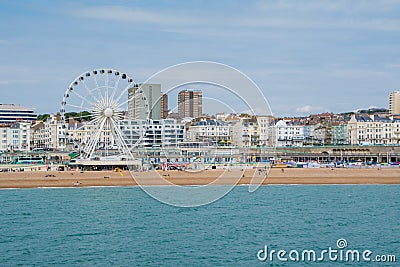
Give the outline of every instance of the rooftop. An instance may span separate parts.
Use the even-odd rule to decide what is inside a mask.
[[[227,126],[228,124],[229,123],[219,120],[201,120],[203,121],[195,122],[194,121],[193,126],[204,126],[208,125],[223,126]]]
[[[12,104],[0,104],[0,110],[19,111],[34,111],[31,109],[23,106]]]

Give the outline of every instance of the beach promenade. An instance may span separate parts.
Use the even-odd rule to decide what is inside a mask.
[[[272,169],[264,180],[266,172],[255,169],[250,169],[243,171],[239,169],[226,171],[222,170],[208,170],[199,172],[177,171],[160,171],[138,172],[133,173],[135,177],[134,179],[130,172],[91,172],[51,171],[18,172],[0,173],[0,188],[27,188],[50,187],[76,187],[99,186],[127,186],[146,185],[151,186],[176,184],[177,185],[203,185],[211,183],[218,185],[245,184],[250,184],[253,178],[264,185],[283,184],[392,184],[400,184],[400,168],[368,169],[332,169],[328,168],[308,169],[285,169],[283,173],[280,169]]]

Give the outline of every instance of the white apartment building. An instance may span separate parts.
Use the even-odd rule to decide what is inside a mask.
[[[184,124],[178,123],[173,119],[163,119],[161,120],[152,120],[148,121],[144,120],[125,120],[121,121],[119,126],[124,140],[128,146],[132,148],[138,147],[155,147],[153,148],[162,147],[177,147],[179,143],[185,141],[185,128]]]
[[[6,125],[0,126],[0,151],[30,151],[30,122],[17,122],[10,125]]]
[[[357,145],[369,144],[372,145],[400,144],[400,120],[392,117],[388,117],[386,118],[375,115],[368,116],[364,115],[353,114],[348,124],[347,129],[347,133],[350,144]]]
[[[230,127],[228,123],[224,121],[212,119],[208,120],[205,119],[197,122],[193,122],[187,130],[186,135],[187,141],[200,142],[206,142],[210,144],[226,144],[231,143],[230,136]]]
[[[271,126],[270,131],[270,135],[272,142],[276,143],[271,143],[272,145],[276,144],[277,147],[294,146],[303,146],[305,138],[304,133],[304,126],[300,125],[288,124],[290,123],[280,120],[275,124]]]
[[[45,148],[55,148],[59,150],[64,151],[66,148],[64,131],[62,127],[62,123],[59,115],[54,115],[52,114],[46,121],[44,124],[45,129],[44,129],[46,134],[45,137]]]
[[[42,121],[37,122],[31,126],[31,134],[30,132],[31,139],[30,141],[32,148],[51,148],[63,151],[66,149],[66,141],[64,131],[59,115],[55,115],[51,114],[49,118],[44,122],[40,122]]]
[[[0,124],[11,124],[18,121],[27,121],[31,122],[36,121],[37,117],[37,115],[32,109],[17,105],[11,104],[0,104]]]

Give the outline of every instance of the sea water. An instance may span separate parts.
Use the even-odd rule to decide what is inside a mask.
[[[237,187],[225,197],[211,204],[195,208],[179,208],[160,203],[147,195],[138,187],[35,189],[0,190],[0,266],[207,266],[398,266],[400,259],[400,185],[327,185],[319,186],[289,185],[261,186],[255,193],[249,193],[246,186]],[[267,245],[269,249],[290,251],[335,249],[339,239],[345,239],[348,248],[373,251],[373,253],[397,255],[396,263],[339,262],[326,259],[320,262],[306,261],[279,261],[275,258],[261,261],[257,255]]]

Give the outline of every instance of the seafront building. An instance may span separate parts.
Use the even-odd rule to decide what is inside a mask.
[[[193,122],[189,125],[186,133],[187,141],[196,142],[201,142],[209,144],[222,145],[226,145],[231,144],[230,131],[230,125],[226,122],[221,120],[211,119],[201,119],[203,120]]]
[[[139,84],[132,88],[128,89],[128,110],[127,115],[128,119],[141,120],[147,119],[147,112],[149,112],[149,118],[155,120],[160,120],[162,115],[161,107],[162,103],[161,84]],[[143,94],[138,93],[138,90],[143,90]]]
[[[332,134],[332,130],[330,125],[319,123],[315,124],[317,125],[312,125],[311,128],[311,137],[310,135],[311,141],[311,145],[329,145],[331,144]]]
[[[243,117],[236,121],[231,122],[230,132],[230,136],[232,144],[237,147],[247,148],[259,145],[259,137],[260,139],[259,130],[259,126],[256,117],[251,116],[249,117]]]
[[[347,124],[343,123],[339,125],[332,126],[332,145],[347,145],[348,143],[347,128]]]
[[[161,119],[166,119],[168,117],[169,111],[168,98],[168,94],[162,93],[161,98]]]
[[[13,104],[0,104],[0,124],[11,124],[18,121],[24,121],[33,122],[37,120],[37,114],[32,109],[17,105]]]
[[[160,120],[152,120],[148,121],[142,120],[122,120],[119,126],[124,140],[130,149],[139,148],[151,148],[174,147],[178,147],[180,142],[185,141],[185,125],[177,122],[176,120],[170,119],[164,119]]]
[[[211,117],[205,117],[189,120],[185,123],[173,119],[151,120],[147,122],[143,120],[124,120],[122,124],[125,141],[133,148],[137,139],[146,132],[147,137],[143,139],[141,146],[153,147],[176,146],[178,142],[185,140],[195,142],[206,142],[211,145],[242,147],[290,147],[313,146],[342,145],[387,145],[400,144],[400,118],[395,116],[384,116],[360,114],[353,114],[348,121],[337,125],[328,126],[322,123],[302,125],[303,121],[288,119],[276,121],[270,116],[253,116],[243,117],[230,115],[229,117],[218,115],[225,120],[212,119]],[[94,126],[85,122],[81,123],[71,120],[67,123],[68,131],[68,137],[64,133],[59,115],[51,115],[46,121],[33,123],[29,130],[30,136],[28,143],[30,148],[52,148],[63,151],[69,151],[74,150],[74,140],[81,144],[87,143],[93,133]],[[114,148],[117,144],[110,133],[102,132],[99,145],[107,146],[107,148]],[[8,141],[3,141],[3,151],[12,144]],[[18,147],[23,147],[21,143]]]
[[[202,114],[202,91],[182,90],[178,95],[178,113],[170,113],[168,109],[168,94],[161,94],[161,84],[147,84],[136,86],[128,90],[129,98],[126,118],[119,126],[124,139],[132,149],[138,146],[148,148],[169,147],[178,147],[181,141],[204,143],[210,146],[245,148],[298,147],[356,145],[360,146],[373,145],[400,145],[400,116],[396,115],[398,111],[400,92],[391,92],[390,97],[390,114],[384,109],[375,109],[363,110],[356,114],[348,113],[339,114],[327,113],[316,114],[305,117],[283,118],[274,118],[270,116],[254,116],[243,114],[229,114],[219,113],[210,116]],[[1,128],[2,133],[1,146],[1,151],[22,150],[27,150],[35,148],[47,148],[62,151],[72,151],[77,149],[76,143],[81,144],[87,144],[93,134],[95,126],[87,122],[81,122],[69,120],[64,130],[59,114],[52,115],[45,121],[35,121],[37,117],[33,110],[15,105],[8,105],[0,104],[0,119],[4,119]],[[111,132],[104,131],[101,134],[98,146],[102,149],[116,149],[118,141],[114,140]],[[147,102],[151,111],[149,121],[144,121],[147,117],[145,107]],[[143,91],[142,97],[135,97],[140,87]]]
[[[30,142],[31,146],[32,149],[37,148],[45,148],[46,140],[47,132],[46,134],[44,123],[43,121],[38,121],[34,123],[33,123],[30,128],[31,144]]]
[[[393,91],[395,92],[391,92],[389,96],[389,113],[392,115],[399,115],[400,113],[400,91]]]
[[[202,110],[202,91],[198,90],[184,90],[179,92],[178,97],[178,113],[180,118],[196,118],[202,116],[203,111]]]
[[[31,141],[30,141],[32,148],[37,148],[56,149],[62,151],[66,150],[66,139],[62,125],[61,121],[60,114],[55,115],[51,113],[45,122],[39,121],[31,125],[31,132],[30,130]]]
[[[367,115],[353,114],[350,119],[348,123],[347,130],[347,135],[349,139],[349,143],[353,145],[385,145],[400,144],[400,119],[393,117],[381,117],[377,115]]]
[[[0,151],[4,152],[23,151],[30,151],[30,122],[16,122],[10,125],[0,125]]]
[[[269,141],[270,137],[269,134],[269,130],[273,117],[268,115],[266,116],[258,116],[256,117],[258,125],[259,133],[258,131],[259,137],[259,146],[268,146]]]
[[[298,147],[304,145],[305,138],[304,133],[304,126],[298,124],[298,123],[294,124],[289,121],[287,123],[283,120],[279,120],[278,122],[272,124],[269,131],[270,138],[271,142],[270,141],[270,146],[284,147],[293,146]]]

